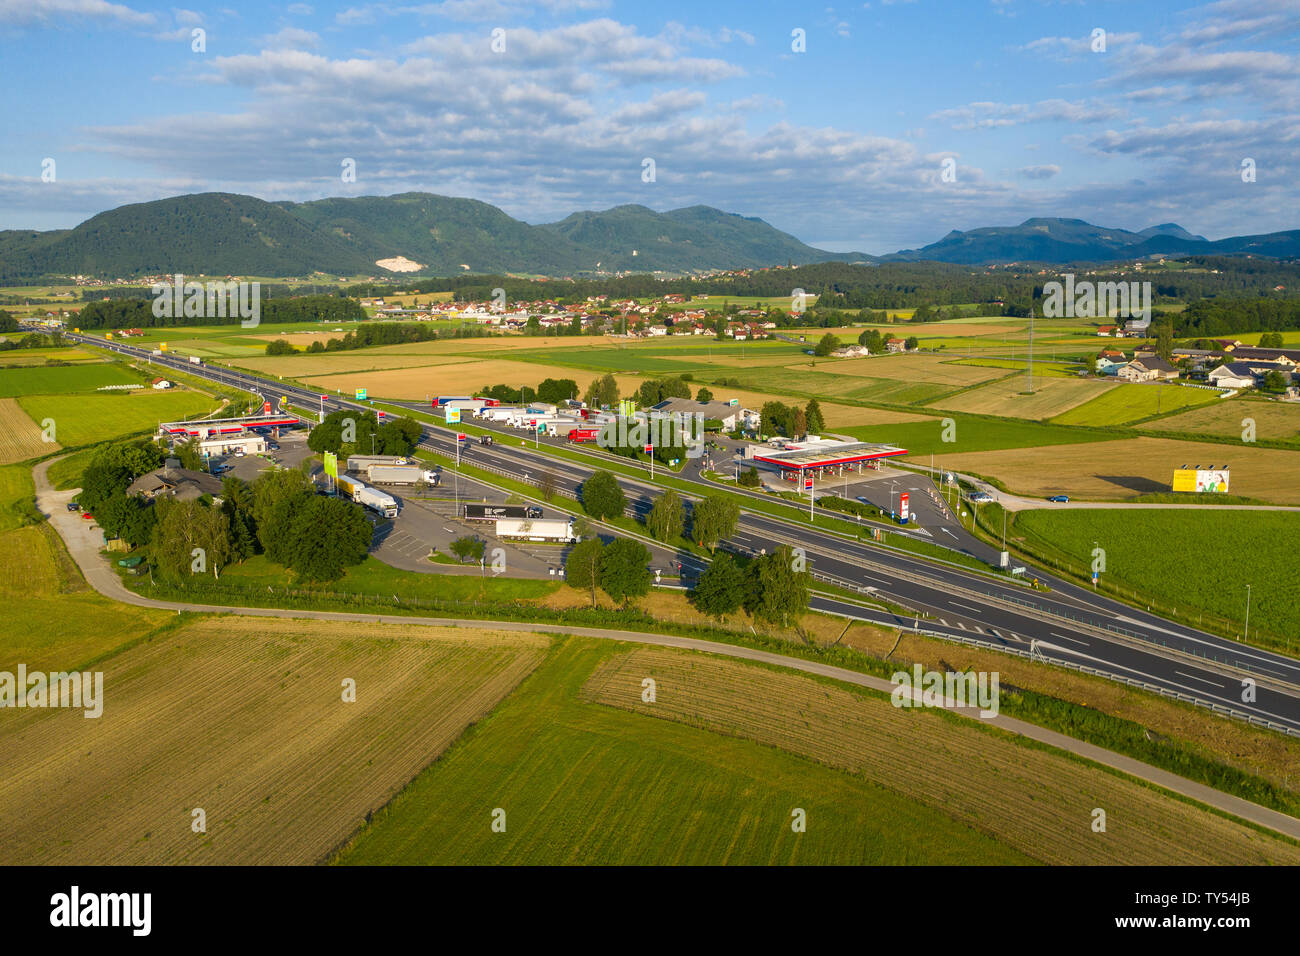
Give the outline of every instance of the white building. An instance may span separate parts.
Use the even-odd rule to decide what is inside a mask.
[[[241,451],[246,454],[266,453],[267,445],[265,436],[252,432],[244,431],[225,435],[216,435],[200,441],[200,452],[205,455],[216,456],[231,454]]]

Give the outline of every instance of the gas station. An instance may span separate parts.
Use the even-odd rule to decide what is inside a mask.
[[[863,442],[849,442],[819,439],[797,442],[789,442],[780,450],[770,450],[761,446],[750,446],[745,457],[777,469],[782,479],[801,489],[806,487],[809,479],[817,481],[842,477],[852,473],[862,474],[865,470],[877,468],[882,460],[909,454],[907,449],[882,444]]]

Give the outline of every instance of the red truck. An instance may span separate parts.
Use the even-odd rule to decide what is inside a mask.
[[[568,440],[572,442],[585,442],[597,440],[600,430],[595,428],[576,428],[570,430],[568,434]]]

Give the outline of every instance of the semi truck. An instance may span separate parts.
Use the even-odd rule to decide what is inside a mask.
[[[596,441],[599,437],[600,429],[594,428],[573,428],[568,433],[568,440],[571,442],[576,442],[580,443],[592,441]]]
[[[398,485],[411,485],[418,484],[424,480],[424,471],[419,465],[403,465],[373,464],[366,469],[368,480],[374,483]]]
[[[573,519],[531,519],[503,518],[496,521],[496,533],[498,537],[523,539],[536,541],[569,542],[576,540],[573,530]]]
[[[392,496],[366,485],[359,480],[350,476],[339,475],[337,485],[339,493],[387,518],[395,518],[398,514],[398,504]]]
[[[203,361],[200,357],[194,356],[190,356],[188,360],[191,363],[197,365],[202,365]]]
[[[559,418],[550,420],[546,423],[545,432],[550,437],[556,437],[562,435],[567,435],[571,428],[580,424],[579,420],[571,418]]]
[[[346,470],[357,472],[365,472],[370,466],[381,465],[406,465],[410,463],[408,459],[400,456],[367,455],[353,455],[346,459]]]

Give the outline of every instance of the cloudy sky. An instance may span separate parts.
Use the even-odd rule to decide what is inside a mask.
[[[1212,3],[1028,0],[877,0],[851,4],[582,0],[445,0],[428,3],[233,2],[192,8],[99,0],[0,0],[3,126],[0,132],[0,228],[63,228],[113,206],[191,192],[232,191],[274,200],[424,191],[482,199],[534,224],[631,201],[661,210],[699,203],[766,220],[821,248],[882,253],[935,241],[950,230],[1017,223],[1031,216],[1073,217],[1134,230],[1170,220],[1209,238],[1300,228],[1300,0],[1221,0]],[[1254,160],[1255,182],[1242,182],[1245,160]],[[343,163],[355,161],[355,182],[343,182]]]

